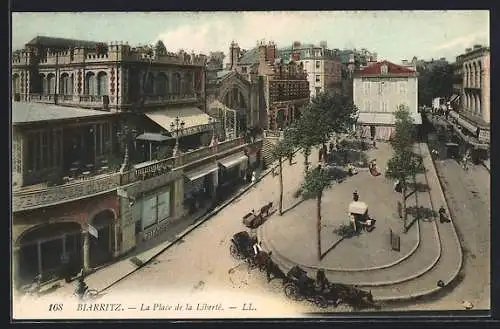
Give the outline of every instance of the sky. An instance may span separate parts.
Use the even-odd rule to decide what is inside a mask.
[[[227,60],[229,45],[234,39],[243,49],[252,49],[259,40],[274,41],[279,47],[290,46],[295,41],[318,44],[322,41],[326,41],[329,48],[367,49],[378,54],[378,59],[399,63],[404,59],[417,58],[427,60],[445,57],[448,61],[452,61],[467,48],[477,44],[489,45],[489,12],[485,10],[444,10],[442,11],[322,11],[230,12],[130,12],[42,13],[12,13],[12,49],[18,49],[38,35],[107,42],[112,41],[127,41],[130,45],[153,44],[158,40],[162,40],[169,51],[176,51],[180,49],[208,54],[211,51],[224,51]]]

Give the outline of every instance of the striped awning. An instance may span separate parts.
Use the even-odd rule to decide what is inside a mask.
[[[226,168],[230,168],[240,164],[241,163],[248,160],[248,156],[243,153],[244,152],[240,152],[235,154],[234,154],[224,158],[218,160],[219,163]]]
[[[200,167],[184,173],[184,176],[188,178],[191,182],[205,176],[218,170],[218,166],[217,163],[211,163]]]
[[[449,101],[452,102],[456,101],[457,100],[459,96],[455,94],[454,94],[450,97]]]
[[[457,122],[458,124],[472,133],[476,134],[477,127],[474,125],[470,123],[464,119],[460,117],[457,120]]]

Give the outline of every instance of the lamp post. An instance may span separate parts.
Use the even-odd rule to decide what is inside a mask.
[[[217,122],[215,118],[209,117],[208,120],[209,125],[211,125],[212,132],[211,143],[210,141],[210,146],[214,146],[216,142],[215,129],[216,124]]]
[[[178,115],[173,122],[171,122],[170,126],[172,131],[175,131],[175,135],[176,141],[175,146],[173,152],[173,156],[176,156],[178,152],[179,144],[179,135],[180,131],[184,128],[185,122],[179,119]]]

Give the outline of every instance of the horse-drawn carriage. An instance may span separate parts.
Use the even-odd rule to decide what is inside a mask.
[[[315,282],[314,280],[307,276],[307,272],[298,266],[294,266],[287,274],[284,280],[284,292],[287,297],[297,301],[300,301],[305,299],[312,302],[316,305],[320,307],[324,308],[328,307],[328,302],[325,297],[320,294],[316,289]]]
[[[233,237],[231,240],[230,253],[235,259],[240,260],[244,260],[248,264],[250,269],[257,267],[263,272],[266,268],[267,258],[269,257],[268,254],[259,249],[255,253],[254,247],[257,243],[257,237],[253,237],[246,231],[242,231],[233,235]]]
[[[371,292],[362,290],[354,286],[343,284],[339,284],[331,283],[327,280],[323,270],[318,270],[316,280],[309,278],[307,272],[298,266],[295,266],[289,271],[284,280],[284,291],[286,296],[294,300],[300,301],[305,299],[310,301],[323,309],[331,305],[337,307],[341,302],[357,308],[371,307],[379,308],[378,304],[374,302]]]
[[[273,202],[269,202],[269,203],[265,205],[260,209],[259,213],[257,213],[253,210],[245,215],[244,217],[243,215],[243,224],[247,227],[253,229],[257,228],[265,222],[269,216],[271,212],[271,209],[273,205]]]

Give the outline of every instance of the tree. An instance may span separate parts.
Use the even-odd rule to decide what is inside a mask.
[[[453,90],[454,72],[453,65],[446,61],[438,60],[439,61],[434,61],[423,64],[417,65],[417,70],[419,74],[418,81],[418,100],[419,104],[431,104],[433,98],[438,97],[447,97],[451,95]]]
[[[308,106],[294,127],[295,137],[293,140],[296,146],[303,149],[306,160],[305,168],[307,173],[308,167],[308,160],[312,147],[319,145],[325,146],[328,141],[334,134],[349,132],[356,121],[357,109],[351,100],[345,95],[341,93],[319,93]]]
[[[155,45],[155,50],[156,56],[163,56],[167,54],[167,50],[165,44],[160,40],[159,39]]]
[[[390,143],[393,149],[393,157],[388,162],[386,175],[387,177],[398,181],[401,192],[401,198],[403,225],[403,232],[407,232],[407,218],[406,205],[408,182],[411,177],[414,181],[416,174],[422,172],[423,168],[421,156],[413,152],[414,136],[415,136],[413,124],[413,120],[406,106],[401,105],[395,114],[396,120],[394,133],[390,140]]]
[[[316,225],[317,231],[317,248],[318,258],[320,261],[322,257],[321,246],[321,206],[322,198],[324,190],[331,186],[331,178],[327,171],[325,171],[320,165],[312,170],[306,173],[305,180],[301,187],[303,196],[306,198],[316,198],[316,217],[317,221]]]
[[[275,148],[273,150],[272,155],[274,160],[278,160],[279,168],[279,189],[280,187],[279,208],[278,206],[279,215],[282,215],[283,211],[283,159],[293,156],[293,146],[288,139],[284,139],[279,141]]]

